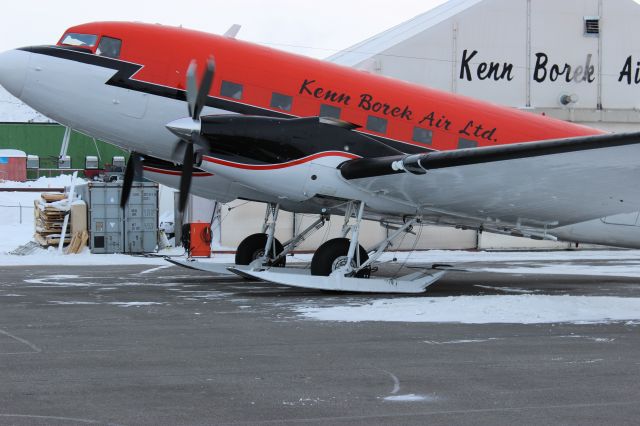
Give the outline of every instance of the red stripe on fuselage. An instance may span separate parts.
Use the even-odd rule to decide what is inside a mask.
[[[169,175],[176,176],[181,176],[182,172],[178,171],[162,169],[154,167],[148,166],[144,166],[144,170],[147,171],[154,173]],[[195,177],[207,177],[214,176],[213,174],[205,172],[194,172],[193,175]]]
[[[224,166],[247,170],[275,170],[287,168],[306,163],[320,158],[329,157],[342,157],[348,159],[358,159],[362,157],[356,155],[337,151],[330,152],[324,152],[315,154],[310,156],[284,163],[268,165],[255,165],[239,163],[228,161],[206,156],[202,157],[205,161]]]

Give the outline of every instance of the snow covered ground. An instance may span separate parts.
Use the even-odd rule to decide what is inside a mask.
[[[523,295],[437,297],[400,298],[376,300],[370,303],[333,306],[301,306],[295,309],[304,318],[326,321],[359,322],[366,321],[393,322],[451,323],[477,324],[502,323],[536,324],[541,323],[604,323],[618,321],[640,321],[640,298],[581,296],[562,295],[558,296],[528,294]]]
[[[34,254],[23,256],[10,255],[9,252],[33,240],[34,228],[34,201],[40,198],[40,192],[0,192],[0,216],[2,220],[0,224],[0,266],[33,265],[100,265],[123,264],[139,264],[162,265],[167,263],[162,259],[137,257],[118,255],[93,255],[86,249],[83,253],[76,255],[63,255],[53,248],[37,250]],[[1,188],[59,188],[71,185],[71,176],[63,175],[51,178],[43,177],[33,182],[13,182],[7,181],[0,183]],[[76,183],[83,183],[83,179],[78,179]]]
[[[294,303],[293,309],[300,317],[311,320],[352,322],[369,321],[482,324],[491,323],[602,323],[620,321],[640,324],[640,297],[545,295],[541,290],[518,288],[516,276],[513,286],[499,287],[478,283],[477,287],[504,293],[499,295],[476,295],[449,297],[431,297],[428,292],[424,297],[400,298],[330,298],[318,303]],[[515,274],[586,275],[633,277],[640,278],[640,251],[603,250],[599,251],[521,252],[475,252],[434,250],[427,252],[401,253],[389,253],[381,260],[389,261],[396,256],[398,265],[447,263],[477,271]],[[64,255],[53,249],[41,249],[28,256],[9,255],[10,251],[32,240],[33,232],[33,202],[41,194],[25,192],[0,192],[0,233],[0,266],[55,265],[82,266],[105,265],[149,265],[150,269],[143,271],[143,275],[151,274],[161,269],[170,267],[163,258],[121,255],[93,255],[87,249],[79,255]],[[5,182],[1,186],[10,188],[37,187],[42,188],[67,186],[72,182],[69,176],[54,178],[42,178],[38,181],[24,184]],[[234,255],[216,255],[210,262],[232,263]],[[312,255],[296,255],[290,262],[310,262]],[[179,248],[162,254],[169,255],[180,255],[184,252]]]
[[[40,199],[40,193],[36,192],[0,192],[0,230],[0,254],[13,250],[19,246],[33,240],[34,226],[34,200]],[[59,188],[67,186],[71,183],[71,176],[63,176],[48,178],[44,177],[35,181],[27,182],[16,182],[6,181],[0,183],[0,188]]]

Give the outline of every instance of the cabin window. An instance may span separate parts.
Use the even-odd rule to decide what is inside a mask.
[[[459,141],[458,145],[458,149],[474,148],[478,147],[478,143],[475,141],[463,138],[460,138]]]
[[[238,100],[242,99],[243,93],[243,86],[240,84],[227,81],[222,81],[221,90],[221,94],[222,96]]]
[[[322,104],[320,108],[320,117],[328,117],[333,118],[340,119],[341,111],[341,109],[337,107],[329,105],[323,104]]]
[[[286,111],[290,111],[292,107],[293,97],[275,92],[272,95],[270,106],[278,109]]]
[[[103,56],[111,58],[119,58],[122,42],[121,40],[105,36],[103,36],[100,42],[96,51],[97,55]]]
[[[382,118],[373,116],[368,116],[366,128],[369,130],[380,133],[386,133],[387,129],[387,120]]]
[[[429,130],[422,128],[418,127],[414,127],[413,136],[413,141],[420,143],[431,145],[432,143],[432,137],[433,135],[431,130]]]
[[[73,46],[88,47],[92,47],[96,44],[98,37],[97,35],[86,34],[72,33],[67,33],[63,38],[61,44],[66,45]]]

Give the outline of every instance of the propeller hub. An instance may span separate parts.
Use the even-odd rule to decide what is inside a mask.
[[[199,135],[201,130],[201,124],[199,120],[195,120],[187,117],[170,122],[166,126],[167,129],[180,138],[187,141],[192,141],[194,134]]]

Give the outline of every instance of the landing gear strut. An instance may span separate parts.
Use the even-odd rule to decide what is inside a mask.
[[[343,227],[343,235],[346,236],[351,230],[351,239],[345,238],[338,238],[327,241],[318,248],[314,254],[311,264],[311,274],[315,276],[328,276],[334,273],[338,273],[347,276],[359,278],[369,278],[371,274],[371,266],[360,268],[369,258],[368,254],[362,246],[358,244],[360,225],[364,211],[364,203],[359,203],[356,212],[356,207],[354,203],[350,203],[345,214],[345,223]],[[349,224],[354,213],[356,214],[356,222],[353,224]]]
[[[282,267],[286,266],[286,257],[277,257],[284,250],[283,245],[274,237],[275,229],[280,207],[279,205],[269,203],[266,209],[262,233],[254,234],[244,239],[240,244],[237,249],[235,261],[236,265],[250,265],[253,267],[271,266]]]
[[[323,227],[330,217],[324,212],[321,213],[319,218],[297,235],[283,244],[274,236],[279,210],[279,205],[275,204],[268,204],[266,210],[262,233],[252,235],[243,240],[238,247],[235,260],[236,265],[248,265],[253,269],[259,270],[265,267],[286,267],[286,256],[294,250],[312,234]]]

